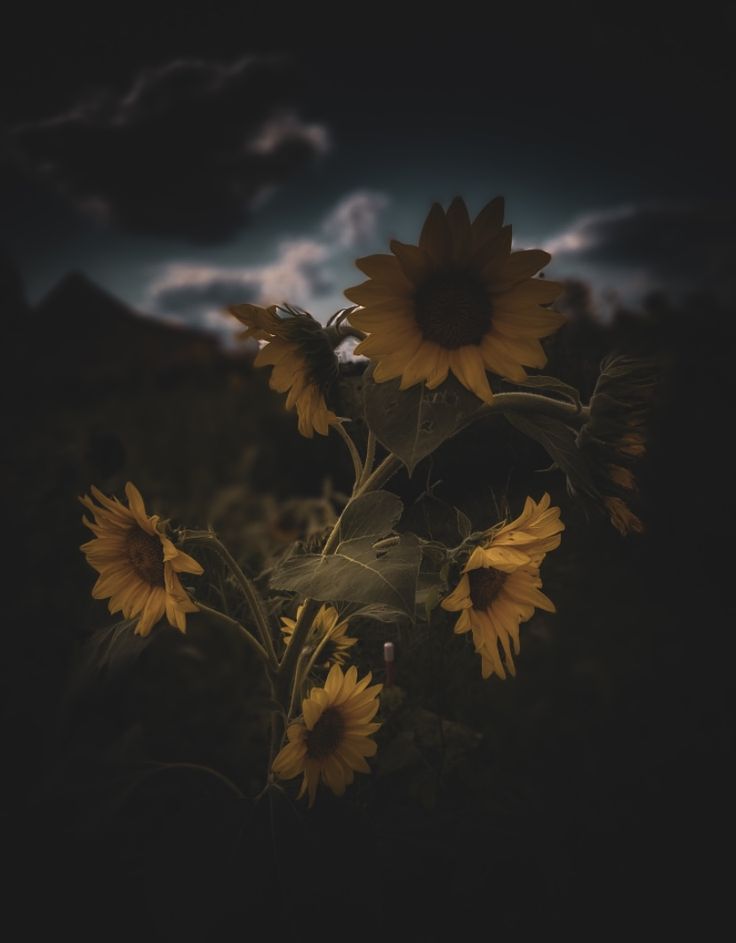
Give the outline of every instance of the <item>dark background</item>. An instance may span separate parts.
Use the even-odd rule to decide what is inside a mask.
[[[732,665],[730,400],[734,302],[730,272],[732,165],[724,134],[732,92],[733,7],[696,23],[674,17],[500,18],[494,34],[478,36],[471,23],[429,23],[422,32],[367,9],[336,50],[287,16],[272,24],[239,18],[125,16],[12,22],[4,37],[2,97],[4,114],[2,315],[4,328],[5,540],[7,551],[3,630],[3,845],[11,873],[6,917],[36,931],[47,919],[82,936],[264,936],[263,920],[274,940],[321,933],[438,939],[474,925],[515,939],[552,931],[597,938],[612,932],[711,933],[727,919],[731,833]],[[108,289],[76,273],[34,302],[27,292],[53,241],[74,246],[79,269],[95,233],[18,158],[18,125],[61,113],[88,88],[124,85],[139,68],[191,56],[223,60],[276,50],[297,64],[299,108],[332,128],[338,155],[307,185],[351,187],[380,160],[395,169],[395,192],[417,190],[426,206],[438,194],[421,180],[428,166],[447,166],[447,186],[463,193],[466,179],[452,179],[458,153],[480,155],[470,186],[494,196],[497,183],[482,161],[500,149],[517,158],[519,186],[549,179],[578,204],[582,177],[603,203],[688,204],[688,212],[623,237],[659,276],[676,268],[672,290],[613,305],[615,316],[604,323],[593,293],[566,297],[571,321],[549,345],[549,370],[591,392],[600,358],[612,348],[658,355],[662,380],[652,412],[649,454],[639,473],[646,534],[622,539],[602,517],[589,520],[567,495],[560,475],[535,472],[549,463],[535,446],[502,424],[449,442],[409,480],[400,474],[391,485],[410,504],[430,478],[482,527],[494,500],[506,498],[517,514],[525,495],[551,490],[567,525],[561,547],[545,561],[545,588],[559,609],[523,626],[518,679],[481,681],[477,656],[444,624],[418,637],[366,624],[356,655],[361,668],[381,672],[379,648],[387,632],[396,634],[401,705],[386,698],[376,769],[338,802],[325,795],[309,815],[286,799],[253,801],[262,765],[257,676],[240,646],[194,619],[186,640],[161,625],[145,648],[92,669],[90,634],[110,624],[104,607],[88,598],[93,575],[76,549],[86,536],[76,498],[94,483],[110,494],[134,479],[152,509],[194,527],[212,523],[253,575],[292,539],[325,522],[324,494],[349,488],[349,466],[338,441],[298,438],[294,421],[245,354],[226,353],[207,335],[140,319]],[[143,777],[152,762],[202,764],[227,775],[249,798],[239,800],[223,781],[192,768],[171,767]],[[452,724],[438,739],[437,714]],[[135,226],[110,226],[132,240]]]

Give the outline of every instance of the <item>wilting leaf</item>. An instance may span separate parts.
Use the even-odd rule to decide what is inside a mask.
[[[595,499],[600,497],[584,454],[576,446],[576,433],[560,420],[541,415],[528,416],[509,410],[505,412],[507,419],[520,431],[542,445],[559,469],[566,475],[569,482],[575,489]]]
[[[581,407],[581,400],[579,391],[574,387],[555,377],[539,375],[530,375],[523,381],[514,381],[515,385],[529,388],[542,389],[557,393],[569,400],[577,407]]]
[[[340,520],[339,529],[341,541],[367,536],[380,537],[391,533],[403,510],[403,504],[397,496],[389,492],[380,490],[367,493],[353,500],[345,509]]]
[[[365,536],[341,541],[334,554],[325,556],[310,554],[290,558],[275,570],[270,580],[272,588],[292,591],[323,601],[372,603],[396,608],[413,618],[417,577],[421,553],[418,540],[411,535],[406,535],[392,545],[375,549],[375,536]]]
[[[365,373],[364,392],[365,415],[368,425],[382,444],[397,455],[411,474],[418,463],[462,427],[469,418],[483,406],[477,396],[463,387],[453,376],[435,390],[430,390],[422,383],[404,391],[399,390],[400,379],[379,383],[373,382],[370,370]]]

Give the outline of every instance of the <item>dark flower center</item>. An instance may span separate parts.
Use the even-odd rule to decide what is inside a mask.
[[[160,540],[157,536],[148,534],[139,527],[134,527],[129,533],[127,538],[126,547],[130,562],[137,575],[145,582],[151,585],[164,586],[164,573],[163,548]]]
[[[425,339],[436,343],[446,349],[456,349],[466,345],[478,345],[489,329],[492,316],[492,305],[487,291],[481,282],[472,273],[461,272],[444,272],[433,275],[416,290],[414,297],[415,315],[416,321]]]
[[[343,718],[339,710],[334,707],[328,707],[322,714],[312,730],[307,732],[306,738],[307,752],[308,757],[312,759],[321,759],[334,753],[342,739],[345,727]]]
[[[308,382],[316,386],[321,394],[325,397],[330,393],[338,374],[337,362],[333,348],[326,334],[319,323],[309,318],[295,318],[288,322],[288,328],[284,335],[293,343],[303,360]]]
[[[470,594],[473,608],[480,611],[486,611],[498,596],[507,578],[507,574],[493,568],[489,567],[471,570],[468,574],[470,585]]]

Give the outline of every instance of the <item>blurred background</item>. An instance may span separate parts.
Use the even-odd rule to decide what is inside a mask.
[[[699,23],[675,14],[528,15],[493,12],[490,32],[459,13],[409,26],[377,8],[360,10],[331,45],[312,12],[290,16],[100,13],[90,19],[60,10],[41,22],[12,13],[0,42],[0,307],[4,324],[5,532],[2,825],[18,903],[30,927],[45,908],[79,932],[225,933],[270,918],[275,939],[322,928],[320,913],[356,936],[440,938],[474,923],[523,938],[549,929],[595,937],[636,924],[657,933],[716,924],[726,903],[728,872],[717,864],[730,849],[731,657],[729,400],[736,300],[734,154],[729,138],[736,7],[724,4]],[[390,237],[414,243],[430,205],[462,194],[473,214],[497,194],[505,195],[516,248],[545,247],[554,257],[545,274],[565,281],[566,327],[546,343],[550,372],[591,394],[601,358],[612,349],[657,356],[662,371],[640,483],[645,535],[622,538],[605,519],[588,519],[536,445],[502,422],[460,435],[391,486],[410,506],[429,484],[483,527],[499,501],[519,513],[525,495],[551,492],[567,525],[561,547],[544,562],[545,589],[559,608],[524,625],[518,679],[481,681],[477,655],[443,623],[419,634],[366,622],[355,653],[361,668],[380,675],[383,640],[397,643],[397,685],[386,698],[376,769],[338,803],[325,796],[308,816],[284,797],[253,802],[263,765],[258,675],[239,645],[195,621],[186,640],[162,626],[142,649],[107,658],[109,615],[89,594],[94,577],[77,548],[87,538],[77,498],[93,484],[113,494],[133,479],[154,511],[193,528],[212,525],[254,578],[295,539],[309,539],[333,520],[351,483],[350,462],[336,438],[304,440],[222,308],[230,303],[296,303],[324,321],[346,302],[342,290],[362,280],[354,258],[386,249]],[[194,767],[217,769],[247,797],[241,801],[226,782]],[[345,373],[361,368],[343,351]],[[173,764],[149,776],[151,762]]]

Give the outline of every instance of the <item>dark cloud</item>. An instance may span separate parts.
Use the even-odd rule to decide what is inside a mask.
[[[736,268],[733,263],[736,247],[736,202],[724,201],[717,203],[654,204],[624,207],[587,216],[551,241],[548,247],[558,258],[562,256],[584,263],[609,265],[646,272],[654,281],[680,289],[709,290],[717,294],[736,295]]]
[[[328,133],[322,125],[304,123],[290,105],[294,82],[283,62],[273,59],[249,59],[227,64],[190,60],[176,61],[141,73],[123,95],[101,92],[54,118],[17,127],[13,135],[15,153],[22,164],[68,197],[82,210],[131,231],[179,236],[200,243],[224,241],[243,225],[254,205],[328,148]]]

